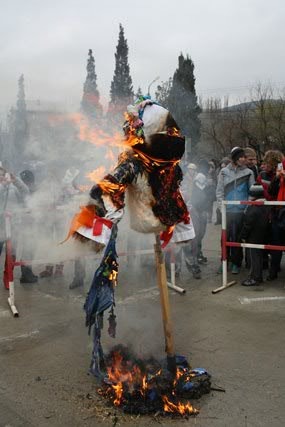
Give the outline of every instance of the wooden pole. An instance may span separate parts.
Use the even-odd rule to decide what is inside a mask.
[[[163,326],[164,330],[165,342],[165,349],[167,356],[167,365],[168,369],[172,372],[176,372],[176,363],[174,349],[173,333],[172,326],[170,310],[169,298],[165,265],[163,253],[161,247],[160,239],[159,235],[156,235],[156,243],[154,246],[156,262],[157,276],[157,281],[160,293]]]

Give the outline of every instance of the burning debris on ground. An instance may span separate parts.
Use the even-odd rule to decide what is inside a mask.
[[[136,415],[148,415],[153,414],[160,415],[183,416],[196,415],[200,412],[187,399],[199,399],[204,393],[209,393],[211,388],[210,375],[203,369],[191,369],[185,357],[181,356],[176,357],[177,364],[176,375],[167,370],[165,363],[161,363],[157,360],[153,358],[145,359],[141,359],[137,357],[127,348],[119,344],[113,348],[105,358],[106,368],[106,374],[102,379],[102,385],[96,390],[100,395],[104,397],[112,404],[119,408],[125,413]]]

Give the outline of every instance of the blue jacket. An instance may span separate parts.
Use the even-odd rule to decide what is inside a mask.
[[[254,184],[255,181],[253,172],[245,166],[235,166],[231,163],[226,166],[227,167],[222,168],[220,172],[218,177],[218,181],[216,190],[216,194],[218,206],[222,206],[221,205],[222,200],[231,201],[239,201],[248,200],[249,190],[250,186]],[[245,209],[246,205],[227,205],[227,211],[234,212],[239,212]]]

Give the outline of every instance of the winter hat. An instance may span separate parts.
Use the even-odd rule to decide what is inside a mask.
[[[20,173],[20,177],[23,182],[28,185],[33,185],[35,182],[35,178],[33,172],[29,170],[25,170]]]
[[[264,190],[262,185],[253,184],[250,188],[249,191],[249,196],[255,199],[262,198],[264,197]]]
[[[243,148],[239,147],[234,147],[231,151],[231,158],[233,162],[236,162],[240,157],[244,157],[245,156],[245,152]]]

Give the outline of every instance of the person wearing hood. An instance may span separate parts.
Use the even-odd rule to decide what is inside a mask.
[[[250,187],[254,184],[255,181],[253,172],[245,165],[245,153],[243,148],[239,147],[234,147],[231,151],[231,162],[219,172],[218,181],[216,192],[217,202],[220,208],[223,200],[230,201],[239,201],[248,200]],[[238,237],[241,231],[243,223],[243,216],[245,205],[227,205],[227,241],[238,242]],[[232,263],[231,270],[232,274],[237,274],[240,272],[243,256],[242,248],[238,247],[234,248],[227,248],[228,255],[227,257],[228,261]]]

